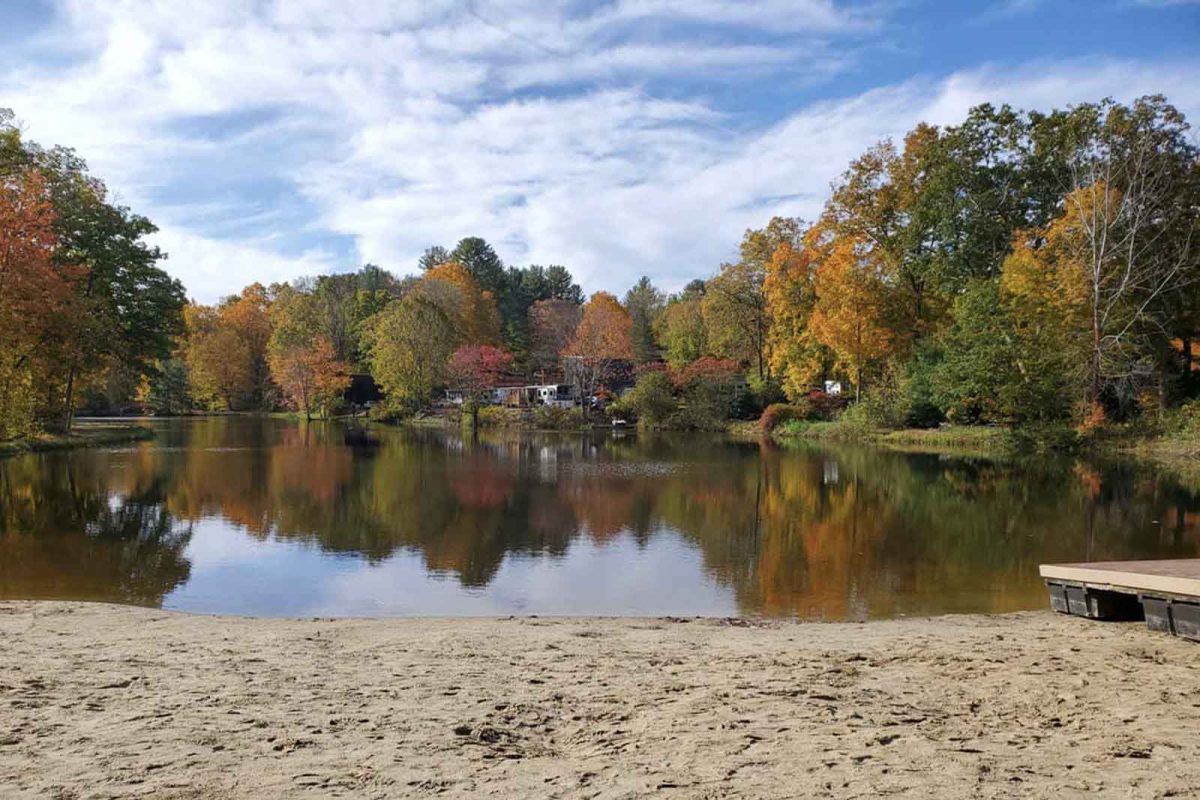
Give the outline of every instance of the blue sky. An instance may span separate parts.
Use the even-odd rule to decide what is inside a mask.
[[[643,273],[670,290],[732,258],[742,231],[779,214],[815,217],[830,185],[850,159],[883,136],[900,136],[919,121],[951,125],[978,101],[1044,108],[1112,96],[1122,100],[1163,92],[1192,119],[1200,118],[1200,3],[1183,0],[984,0],[980,2],[784,0],[619,0],[555,3],[538,0],[430,0],[388,4],[371,0],[207,0],[10,0],[0,4],[0,106],[13,108],[29,139],[75,146],[122,201],[156,221],[169,268],[198,300],[211,301],[254,280],[268,282],[377,263],[399,274],[411,272],[422,249],[477,234],[490,240],[509,264],[560,263],[571,267],[586,289],[622,291]]]

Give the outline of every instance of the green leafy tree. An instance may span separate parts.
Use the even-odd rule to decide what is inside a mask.
[[[372,374],[386,395],[387,405],[398,413],[414,411],[429,403],[434,389],[443,383],[448,359],[458,345],[458,336],[445,312],[434,303],[417,294],[410,294],[388,306],[373,318],[367,327],[368,359]]]
[[[574,280],[568,269],[560,265],[551,265],[545,269],[546,294],[545,299],[556,299],[571,302],[577,305],[583,305],[585,299],[581,288]]]
[[[47,179],[55,212],[59,246],[56,256],[63,264],[78,265],[86,270],[84,277],[75,284],[79,299],[79,313],[68,360],[63,366],[63,428],[71,427],[78,384],[116,362],[145,376],[153,373],[156,363],[170,356],[175,338],[183,331],[182,310],[186,299],[182,285],[157,265],[166,255],[144,240],[158,229],[147,219],[122,206],[109,204],[103,183],[88,174],[85,162],[69,149],[31,150],[31,160]]]
[[[953,309],[953,322],[939,340],[940,359],[931,376],[932,399],[951,421],[970,424],[987,423],[1005,424],[1060,421],[1069,414],[1071,404],[1065,381],[1070,355],[1055,345],[1056,334],[1052,329],[1028,320],[1023,324],[1018,321],[1011,298],[1005,296],[996,280],[981,278],[972,282],[956,300]]]
[[[678,368],[709,354],[708,330],[703,313],[703,302],[706,289],[705,281],[697,279],[689,283],[682,292],[671,297],[656,321],[655,328],[656,337],[661,344],[666,359],[672,368]]]
[[[155,414],[172,416],[187,413],[192,407],[189,378],[185,361],[181,358],[173,357],[162,361],[155,375],[148,378],[145,395],[146,403]]]
[[[740,247],[740,260],[734,264],[722,264],[718,275],[707,283],[702,307],[708,334],[708,344],[713,354],[737,360],[747,365],[760,379],[772,375],[767,350],[768,320],[764,286],[770,262],[777,247],[786,242],[798,247],[804,229],[800,220],[776,217],[764,229],[746,231]]]

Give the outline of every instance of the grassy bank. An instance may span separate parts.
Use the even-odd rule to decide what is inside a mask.
[[[1163,464],[1200,468],[1200,435],[1153,433],[1131,429],[1113,428],[1089,437],[1081,436],[1067,426],[1033,430],[1024,430],[990,426],[946,426],[930,429],[904,429],[896,430],[824,421],[789,421],[779,426],[770,436],[778,442],[806,440],[861,443],[914,452],[991,456],[1043,452],[1077,452],[1103,456],[1130,456]],[[755,427],[741,424],[730,431],[740,436],[760,435]]]
[[[800,439],[845,442],[856,442],[915,452],[939,452],[960,454],[1003,455],[1018,449],[1018,439],[1012,432],[1004,428],[975,426],[948,426],[932,429],[909,429],[893,430],[822,421],[788,421],[773,432],[772,438],[781,442]]]
[[[112,423],[82,423],[69,433],[46,433],[0,442],[0,457],[12,456],[25,453],[102,446],[152,439],[155,434],[149,427],[134,424]]]

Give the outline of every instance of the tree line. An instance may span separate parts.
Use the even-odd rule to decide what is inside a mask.
[[[884,139],[850,163],[814,222],[778,217],[744,234],[735,261],[669,295],[644,276],[621,297],[601,291],[586,299],[565,266],[508,266],[482,237],[429,248],[418,261],[419,274],[400,278],[376,266],[271,286],[254,284],[212,306],[184,302],[182,288],[157,266],[163,255],[143,242],[153,225],[106,199],[103,186],[68,149],[45,150],[22,141],[9,116],[3,130],[0,290],[0,437],[39,426],[68,425],[74,406],[136,399],[157,411],[294,409],[308,415],[328,415],[340,407],[352,374],[370,374],[383,390],[389,414],[409,414],[431,405],[442,388],[457,388],[475,408],[497,380],[571,381],[582,398],[604,397],[619,371],[637,378],[632,392],[613,407],[650,424],[710,428],[733,416],[752,417],[781,400],[822,414],[830,406],[812,402],[828,380],[842,384],[859,414],[883,424],[923,426],[951,422],[1026,425],[1066,421],[1092,427],[1183,402],[1200,391],[1200,266],[1196,238],[1200,209],[1200,156],[1183,115],[1158,95],[1125,105],[1107,100],[1042,113],[980,104],[960,124],[939,128],[921,123],[898,143]]]
[[[832,378],[848,387],[872,422],[923,427],[943,421],[1029,425],[1071,421],[1087,427],[1129,418],[1194,397],[1200,388],[1196,343],[1200,333],[1200,156],[1183,115],[1163,98],[1151,95],[1126,106],[1109,100],[1043,113],[983,105],[973,108],[962,123],[942,129],[920,124],[898,144],[884,140],[857,158],[839,179],[816,222],[774,218],[763,229],[746,231],[738,258],[708,282],[695,282],[658,312],[659,342],[673,366],[709,352],[747,365],[751,378],[779,388],[795,403]]]
[[[177,336],[183,333],[184,288],[158,265],[165,255],[144,240],[157,229],[149,220],[112,201],[103,182],[90,174],[84,161],[69,148],[43,148],[22,138],[11,113],[0,108],[0,439],[14,438],[43,429],[69,430],[76,408],[85,394],[100,391],[123,393],[157,373],[159,362],[171,354]]]

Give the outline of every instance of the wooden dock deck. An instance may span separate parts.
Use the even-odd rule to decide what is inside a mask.
[[[1119,620],[1144,619],[1151,629],[1166,632],[1200,642],[1200,559],[1100,562],[1040,565],[1039,571],[1048,588],[1052,610],[1095,619]]]

